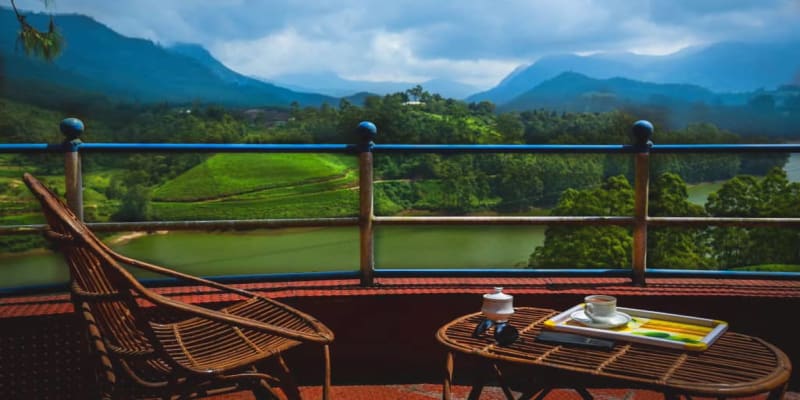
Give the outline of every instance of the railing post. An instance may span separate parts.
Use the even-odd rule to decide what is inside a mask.
[[[632,263],[633,283],[640,285],[645,285],[646,258],[647,252],[647,228],[650,167],[649,158],[652,144],[653,126],[649,121],[641,120],[634,123],[633,130],[634,146],[636,150],[635,159],[634,218]]]
[[[377,128],[373,123],[365,121],[358,124],[357,131],[361,140],[359,148],[359,216],[360,238],[360,266],[361,286],[371,286],[374,282],[374,230],[373,225],[374,219],[373,174],[373,154],[372,150],[373,140],[377,133]]]
[[[69,207],[76,215],[82,221],[84,214],[82,191],[82,173],[81,160],[78,148],[81,143],[80,136],[84,130],[84,125],[82,121],[76,118],[65,118],[59,125],[61,133],[65,136],[63,146],[65,153],[64,163],[65,183],[65,196]]]

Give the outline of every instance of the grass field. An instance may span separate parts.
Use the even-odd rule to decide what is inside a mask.
[[[197,220],[323,217],[351,216],[357,215],[358,193],[356,189],[358,177],[355,157],[325,154],[218,154],[154,190],[151,206],[151,218],[159,220]]]
[[[174,179],[153,190],[150,219],[159,220],[234,219],[322,217],[356,216],[358,207],[358,193],[356,189],[358,180],[357,161],[353,156],[324,154],[218,154]],[[38,206],[22,181],[24,171],[35,171],[35,167],[17,165],[7,156],[1,156],[0,163],[0,223],[7,225],[43,223]],[[122,172],[114,170],[88,170],[84,170],[84,210],[88,221],[107,221],[119,206],[119,201],[107,199],[105,193],[113,175]],[[64,177],[38,174],[38,178],[59,193],[63,193]],[[386,199],[376,199],[377,204],[387,203]],[[392,204],[384,204],[391,208]]]
[[[320,217],[337,217],[358,215],[358,191],[349,189],[336,190],[280,197],[243,200],[227,200],[195,202],[155,202],[151,204],[152,219],[159,220],[204,220],[237,219],[281,218]]]
[[[350,156],[326,154],[217,154],[174,179],[154,189],[152,196],[154,201],[195,201],[216,199],[275,188],[328,181],[350,176],[349,172],[356,168],[356,159]]]

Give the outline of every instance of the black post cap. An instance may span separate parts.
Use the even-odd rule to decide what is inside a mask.
[[[652,144],[652,140],[654,129],[653,124],[646,120],[639,120],[634,123],[632,129],[632,133],[635,146],[639,148],[646,148]]]
[[[66,118],[61,121],[59,127],[62,134],[66,137],[68,141],[79,139],[85,128],[84,123],[80,119],[69,117],[71,118]]]
[[[376,137],[377,133],[377,127],[372,122],[366,121],[361,121],[356,129],[356,131],[361,138],[365,142],[370,142]]]

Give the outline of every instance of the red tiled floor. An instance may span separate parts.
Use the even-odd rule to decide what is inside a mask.
[[[355,386],[332,386],[331,398],[338,400],[419,400],[442,399],[441,385],[431,384],[408,384],[406,385],[391,385],[379,386],[375,385]],[[596,400],[664,400],[664,395],[651,391],[620,389],[598,389],[590,391]],[[546,396],[546,400],[581,400],[581,396],[577,392],[570,390],[560,389],[553,391]],[[480,396],[480,400],[505,400],[506,398],[501,390],[497,387],[486,387]],[[314,387],[301,387],[301,394],[304,400],[321,399],[321,389],[318,385]],[[207,400],[250,400],[254,398],[250,393],[243,392],[229,395],[208,397]],[[466,400],[471,389],[466,386],[452,386],[452,400]],[[783,400],[800,400],[800,393],[788,392]],[[766,396],[758,396],[745,399],[764,399]]]

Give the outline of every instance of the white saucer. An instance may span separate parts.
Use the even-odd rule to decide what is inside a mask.
[[[606,329],[618,327],[627,324],[631,319],[630,315],[620,312],[618,312],[610,318],[608,322],[601,322],[595,321],[585,314],[584,310],[579,310],[572,313],[570,317],[574,320],[589,327],[602,329]]]

